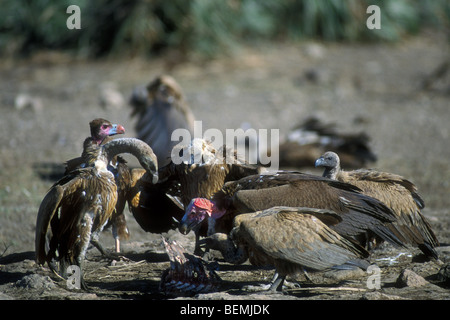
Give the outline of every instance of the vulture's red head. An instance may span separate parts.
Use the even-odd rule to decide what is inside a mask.
[[[214,203],[208,199],[202,198],[193,198],[189,204],[183,217],[180,222],[179,231],[184,234],[189,234],[190,230],[196,228],[206,217],[218,218],[224,214],[224,211],[218,210]]]
[[[107,120],[99,118],[90,122],[91,137],[99,144],[103,142],[103,141],[106,137],[118,134],[124,134],[125,130],[123,126],[119,124],[113,124]]]

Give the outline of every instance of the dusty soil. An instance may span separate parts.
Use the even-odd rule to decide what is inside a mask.
[[[450,260],[450,147],[449,143],[450,99],[450,75],[433,84],[429,90],[420,90],[420,83],[449,55],[444,36],[429,33],[394,44],[328,44],[313,42],[290,44],[274,44],[242,49],[232,57],[223,57],[209,62],[189,61],[168,71],[164,59],[133,58],[120,60],[78,61],[60,53],[43,53],[25,61],[2,61],[0,67],[0,147],[0,299],[82,300],[87,299],[170,299],[158,291],[161,274],[170,264],[159,235],[142,232],[129,212],[127,217],[132,236],[122,247],[123,254],[130,260],[113,264],[94,249],[88,250],[85,279],[92,290],[85,292],[68,289],[65,281],[59,279],[46,268],[36,266],[34,262],[34,239],[35,221],[39,204],[56,177],[47,173],[60,169],[63,162],[80,154],[82,142],[88,134],[88,122],[98,116],[125,125],[127,137],[132,137],[134,121],[126,104],[102,106],[99,95],[103,84],[113,84],[126,100],[135,86],[146,83],[161,73],[169,73],[179,81],[197,118],[203,121],[203,128],[239,128],[244,121],[256,128],[279,128],[282,138],[295,125],[307,116],[316,115],[325,121],[335,122],[342,131],[351,132],[365,131],[371,138],[371,146],[379,158],[375,168],[400,174],[415,182],[427,204],[423,213],[428,218],[442,245],[439,249],[442,264],[424,260],[417,250],[402,251],[386,245],[374,252],[371,260],[380,267],[381,289],[373,289],[367,286],[370,275],[363,271],[351,273],[322,272],[289,278],[284,294],[261,295],[261,285],[269,283],[274,270],[262,270],[249,265],[233,266],[219,261],[217,273],[223,281],[217,292],[195,296],[193,300],[228,299],[296,299],[316,300],[405,299],[438,300],[450,298],[449,286],[438,275],[440,267]],[[403,286],[397,284],[398,276],[406,269],[413,271],[421,281]],[[189,252],[193,247],[193,235],[184,236],[175,231],[163,236],[180,241]],[[109,249],[114,248],[111,233],[105,230],[100,241]]]

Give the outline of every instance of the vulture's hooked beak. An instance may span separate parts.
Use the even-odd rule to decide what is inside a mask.
[[[187,235],[190,231],[191,229],[187,226],[188,225],[184,223],[180,223],[178,228],[180,232],[181,233],[185,235]]]
[[[112,128],[109,133],[109,135],[123,134],[125,133],[125,129],[122,125],[118,124],[114,124],[113,123]]]
[[[318,158],[315,162],[315,167],[319,167],[324,165],[325,163],[324,164],[324,159],[325,158],[322,157]]]
[[[190,219],[192,220],[187,219],[187,213],[180,222],[178,228],[179,230],[182,234],[187,235],[188,233],[199,225],[201,221],[196,220],[194,219]]]
[[[183,217],[180,222],[179,227],[179,231],[183,234],[188,234],[192,230],[200,227],[200,225],[204,219],[211,216],[211,208],[212,204],[209,200],[200,198],[193,198],[187,208]]]

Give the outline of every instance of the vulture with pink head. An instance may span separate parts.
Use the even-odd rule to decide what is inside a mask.
[[[276,276],[270,288],[271,291],[281,291],[286,276],[295,274],[303,270],[319,271],[329,269],[337,265],[341,265],[353,260],[368,258],[369,253],[353,239],[343,236],[337,232],[331,227],[341,223],[342,218],[334,212],[329,210],[298,207],[287,207],[279,206],[256,212],[237,215],[234,220],[233,228],[230,233],[216,233],[202,240],[209,248],[219,250],[227,262],[234,264],[240,264],[248,259],[253,266],[273,266],[276,271]]]
[[[178,146],[174,149],[179,161],[174,160],[159,170],[159,180],[157,184],[152,184],[140,180],[139,175],[143,172],[136,170],[132,172],[132,186],[129,196],[129,204],[130,210],[138,223],[145,231],[155,233],[162,233],[178,227],[178,221],[182,218],[187,207],[192,199],[198,197],[210,198],[221,189],[226,182],[236,180],[251,174],[261,173],[262,168],[254,165],[248,165],[238,159],[236,153],[224,146],[216,150],[210,142],[200,139],[195,139],[187,145]],[[202,254],[198,244],[199,237],[207,235],[207,220],[203,224],[199,224],[195,229],[196,239],[195,254]]]
[[[242,263],[252,251],[259,258],[249,262],[259,265],[268,264],[276,267],[278,277],[271,288],[279,291],[285,276],[302,267],[318,270],[351,260],[368,257],[364,248],[368,232],[375,234],[386,241],[400,247],[405,245],[402,241],[391,224],[396,218],[393,212],[380,201],[361,193],[357,187],[322,177],[295,172],[281,171],[276,173],[251,175],[235,181],[228,182],[210,199],[195,198],[190,203],[178,229],[185,235],[204,221],[208,221],[208,237],[200,242],[206,243],[206,247],[220,250],[227,261],[231,263]],[[247,229],[242,233],[249,224],[255,228],[249,236]],[[285,245],[291,246],[292,251],[286,251]],[[340,256],[335,245],[341,246]],[[244,247],[240,249],[238,243],[244,243]],[[303,255],[306,249],[308,259]],[[332,256],[332,251],[336,251],[336,256]],[[332,242],[328,236],[333,238],[336,242]],[[298,248],[292,245],[298,242]],[[324,265],[318,266],[320,260]],[[306,239],[299,242],[299,238]],[[233,241],[237,246],[232,246]]]
[[[129,239],[130,235],[126,222],[124,211],[127,197],[127,192],[130,187],[131,181],[130,170],[126,164],[126,162],[121,156],[114,156],[108,164],[108,168],[113,174],[116,181],[118,197],[115,210],[112,218],[107,224],[112,226],[112,234],[115,241],[115,252],[120,253],[120,241]],[[92,145],[96,146],[103,145],[108,142],[113,140],[112,136],[125,133],[125,128],[119,124],[112,124],[109,120],[98,118],[93,120],[89,123],[91,136],[86,138],[83,144],[83,151],[81,156],[67,161],[66,164],[65,175],[76,169],[86,167],[89,158],[88,151]],[[93,244],[106,256],[106,252],[98,241],[93,240]]]
[[[87,248],[92,239],[96,239],[104,227],[113,216],[117,200],[117,187],[113,173],[106,168],[111,159],[119,153],[130,153],[135,156],[146,171],[146,178],[156,184],[157,178],[157,164],[155,155],[149,146],[140,140],[133,138],[121,138],[106,143],[102,145],[92,144],[86,149],[85,156],[86,164],[84,168],[76,169],[70,172],[52,186],[41,202],[37,217],[35,239],[36,261],[38,265],[48,263],[51,269],[65,277],[68,266],[73,265],[80,267],[81,273],[81,285],[83,289],[87,289],[82,273],[82,266]]]

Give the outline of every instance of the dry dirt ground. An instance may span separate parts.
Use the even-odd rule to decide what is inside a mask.
[[[450,95],[450,74],[434,83],[429,90],[421,90],[420,85],[424,78],[449,56],[445,36],[429,33],[393,44],[334,44],[314,42],[263,45],[242,49],[233,56],[206,62],[190,61],[179,65],[168,72],[164,59],[148,59],[136,58],[102,61],[73,61],[70,57],[56,53],[43,53],[25,61],[1,61],[0,71],[0,299],[82,300],[87,299],[170,299],[158,291],[160,276],[170,264],[160,236],[143,232],[128,212],[127,219],[132,235],[130,240],[123,243],[122,252],[131,261],[120,261],[114,266],[94,249],[88,250],[85,276],[91,292],[69,290],[66,285],[46,268],[36,266],[34,262],[34,242],[35,220],[40,202],[56,177],[45,175],[46,170],[80,154],[83,139],[89,134],[87,122],[99,116],[126,126],[126,138],[134,135],[134,121],[126,104],[101,106],[100,99],[102,88],[113,85],[126,101],[135,86],[147,83],[160,73],[171,73],[183,87],[186,98],[197,118],[203,121],[203,128],[239,128],[244,121],[256,128],[279,128],[282,139],[294,125],[306,117],[315,115],[328,122],[335,122],[343,132],[365,131],[371,138],[371,146],[380,159],[373,167],[405,176],[417,185],[426,203],[423,213],[428,218],[442,245],[439,249],[442,263],[448,263],[450,256]],[[450,298],[450,287],[438,276],[441,265],[423,259],[417,250],[400,250],[387,245],[374,252],[371,260],[380,267],[381,289],[368,287],[369,274],[363,271],[350,274],[327,272],[291,277],[283,294],[262,295],[257,286],[269,283],[274,271],[255,268],[249,265],[233,266],[219,261],[218,274],[223,282],[216,292],[189,298],[194,300],[221,299],[345,300],[400,299],[441,300]],[[403,287],[397,283],[400,273],[407,268],[422,278]],[[180,241],[188,251],[192,250],[192,235],[184,236],[174,231],[164,236]],[[114,248],[111,233],[105,230],[100,239],[108,249]]]

